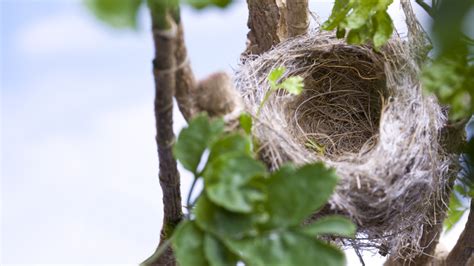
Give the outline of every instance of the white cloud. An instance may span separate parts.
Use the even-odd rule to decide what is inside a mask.
[[[96,52],[105,49],[112,47],[119,46],[123,48],[140,47],[147,47],[147,43],[141,42],[137,35],[141,33],[126,31],[121,31],[109,29],[105,26],[101,27],[99,22],[95,21],[91,14],[86,15],[74,14],[55,14],[51,16],[46,16],[39,20],[35,21],[31,21],[18,31],[16,38],[18,48],[23,52],[30,55],[55,55],[67,53]]]

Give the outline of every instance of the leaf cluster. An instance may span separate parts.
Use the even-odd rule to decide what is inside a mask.
[[[474,53],[474,40],[464,33],[465,29],[472,26],[472,17],[469,24],[469,12],[474,10],[474,1],[456,0],[441,0],[436,2],[428,11],[433,16],[434,22],[432,27],[433,37],[435,44],[436,54],[432,62],[426,65],[422,75],[422,79],[425,89],[430,92],[436,94],[442,103],[450,105],[450,117],[454,120],[464,117],[470,117],[474,112],[474,63],[473,59]]]
[[[155,16],[159,16],[162,20],[165,15],[167,9],[175,10],[179,8],[180,3],[188,5],[196,9],[203,9],[209,7],[215,7],[224,8],[231,4],[233,0],[83,0],[86,6],[98,19],[115,28],[137,28],[138,20],[138,13],[142,5],[146,2],[150,10]]]
[[[205,115],[200,115],[190,121],[189,126],[181,131],[174,147],[175,156],[185,168],[194,174],[195,180],[202,179],[204,187],[191,209],[189,219],[180,223],[172,238],[173,246],[179,265],[236,265],[239,261],[249,265],[344,265],[345,261],[343,253],[335,247],[317,238],[317,236],[331,234],[353,237],[356,227],[347,219],[337,216],[327,216],[307,226],[302,226],[302,222],[325,204],[332,193],[338,179],[333,169],[329,169],[321,163],[314,163],[298,167],[286,165],[271,173],[256,157],[250,134],[252,123],[250,115],[242,115],[240,129],[232,132],[225,132],[223,120],[219,119],[211,120]]]
[[[387,12],[388,7],[394,0],[336,0],[329,18],[321,27],[326,30],[332,30],[336,29],[336,34],[338,38],[346,38],[347,42],[351,44],[361,44],[371,41],[376,49],[382,46],[391,36],[394,29],[392,20]]]

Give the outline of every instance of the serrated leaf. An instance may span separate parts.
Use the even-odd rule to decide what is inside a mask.
[[[228,249],[222,242],[210,234],[206,234],[204,240],[204,248],[205,254],[210,266],[223,266],[236,265],[238,261],[238,257],[230,251]]]
[[[356,228],[354,224],[348,219],[341,216],[333,215],[331,216],[322,217],[311,224],[306,226],[301,229],[301,232],[313,237],[315,236],[328,234],[331,235],[336,235],[346,237],[355,237]]]
[[[239,118],[240,127],[249,135],[251,134],[252,126],[252,117],[247,113],[242,113]]]
[[[250,213],[254,208],[254,204],[265,199],[265,194],[261,191],[253,187],[248,185],[252,178],[264,177],[266,173],[265,165],[246,154],[238,153],[230,153],[220,156],[210,162],[203,174],[207,195],[212,202],[230,211],[245,213]]]
[[[268,199],[266,203],[266,208],[270,215],[270,220],[268,224],[272,227],[281,227],[298,225],[306,218],[325,204],[332,193],[337,183],[338,178],[333,169],[326,168],[322,163],[315,163],[302,166],[297,169],[291,166],[283,166],[270,176],[268,183]]]
[[[382,46],[390,37],[393,31],[392,21],[387,12],[386,11],[388,7],[393,1],[391,0],[359,0],[355,1],[345,0],[339,0],[335,2],[330,18],[323,24],[323,30],[332,30],[337,28],[336,37],[341,38],[347,34],[346,39],[349,44],[362,44],[369,41],[373,41],[376,48]]]
[[[207,266],[208,264],[205,256],[203,247],[204,243],[204,232],[196,226],[195,222],[191,221],[182,221],[178,226],[174,232],[172,242],[177,260],[180,266]]]
[[[137,24],[137,17],[139,9],[143,1],[141,0],[119,0],[121,1],[113,0],[85,0],[86,5],[93,13],[96,17],[111,26],[119,28],[136,28]]]
[[[386,11],[379,11],[381,12],[377,12],[374,18],[375,22],[375,32],[373,37],[373,41],[375,48],[379,48],[389,40],[392,34],[393,30],[392,20],[391,19],[389,15]]]
[[[210,121],[207,116],[201,114],[189,122],[189,126],[181,131],[179,135],[176,143],[173,148],[174,155],[181,163],[185,168],[194,173],[196,173],[203,153],[208,147],[223,131],[224,127],[224,123],[222,119]]]
[[[286,79],[278,86],[291,94],[296,95],[300,95],[303,90],[304,86],[303,79],[301,76],[294,76]]]
[[[305,235],[292,231],[286,230],[281,230],[270,232],[255,238],[251,238],[240,240],[228,239],[226,242],[227,246],[237,254],[240,254],[246,264],[254,266],[281,265],[287,265],[338,266],[345,265],[345,259],[344,255],[340,250],[313,237],[309,237]]]
[[[286,70],[286,68],[282,66],[274,69],[269,73],[268,78],[269,83],[272,89],[276,89],[277,81],[282,77]]]
[[[244,154],[250,156],[252,155],[252,144],[249,136],[245,136],[239,133],[231,133],[217,139],[211,144],[209,157],[208,160],[209,163],[215,159],[228,153],[237,153]]]
[[[251,215],[242,214],[228,211],[223,208],[218,206],[210,201],[206,195],[202,193],[197,202],[194,211],[196,217],[196,221],[200,228],[206,232],[210,232],[215,235],[224,238],[241,238],[245,236],[255,234],[256,232],[256,224],[259,220],[255,218],[258,216],[255,212]]]

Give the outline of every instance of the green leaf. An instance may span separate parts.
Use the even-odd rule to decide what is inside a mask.
[[[345,259],[344,255],[340,250],[313,237],[309,237],[299,233],[287,230],[281,231],[274,231],[255,238],[248,238],[241,240],[226,239],[227,246],[237,254],[240,254],[246,264],[254,266],[281,265],[290,265],[335,266],[341,266],[345,265]]]
[[[325,30],[332,30],[336,28],[346,17],[353,4],[348,0],[336,0],[334,5],[330,16],[326,22],[321,27]]]
[[[266,172],[265,165],[246,154],[234,153],[228,154],[219,156],[218,158],[210,162],[203,175],[205,183],[205,188],[209,199],[218,205],[230,211],[236,212],[249,213],[254,209],[254,203],[265,200],[265,194],[254,187],[248,185],[252,179],[265,176]]]
[[[375,32],[373,37],[373,41],[375,48],[379,48],[389,40],[392,34],[393,30],[392,20],[391,19],[389,15],[386,11],[381,11],[376,13],[375,17]]]
[[[338,27],[336,33],[336,37],[339,39],[344,38],[346,34],[346,30],[343,28]]]
[[[85,0],[85,3],[89,10],[91,10],[96,17],[111,26],[119,28],[137,28],[137,17],[139,8],[143,1],[141,0]]]
[[[349,237],[351,238],[355,236],[356,228],[354,224],[348,219],[341,216],[333,215],[329,216],[323,217],[309,225],[302,228],[301,232],[313,237],[318,235],[322,235],[326,234],[331,235],[336,235],[345,237]]]
[[[269,225],[276,227],[281,227],[297,225],[325,204],[332,193],[337,183],[338,178],[333,169],[328,169],[321,163],[314,163],[305,165],[297,169],[291,166],[283,166],[270,177],[268,181],[268,199],[266,204],[266,208],[270,214],[270,218]]]
[[[223,238],[241,238],[248,235],[256,235],[256,223],[260,221],[257,213],[253,213],[250,215],[242,214],[228,211],[211,202],[205,194],[202,194],[197,201],[194,211],[197,223],[202,230]]]
[[[291,94],[298,95],[302,92],[304,87],[303,78],[300,76],[294,76],[286,79],[278,86]]]
[[[249,136],[251,134],[252,126],[252,118],[250,114],[246,113],[242,113],[239,118],[240,126]]]
[[[224,127],[224,123],[222,119],[211,121],[209,119],[206,115],[201,114],[189,122],[189,126],[181,131],[179,135],[176,143],[173,148],[174,155],[186,169],[196,174],[198,165],[199,165],[203,153],[208,147],[223,131]]]
[[[216,238],[210,234],[206,234],[204,241],[204,248],[205,254],[210,266],[221,266],[236,265],[238,261],[238,257],[230,251],[228,249],[223,243]]]
[[[474,111],[474,65],[469,65],[466,59],[466,51],[459,50],[457,54],[441,56],[435,59],[432,64],[424,68],[421,78],[425,89],[430,92],[436,94],[441,102],[450,105],[450,117],[454,120],[464,117],[469,117]]]
[[[278,80],[282,77],[286,70],[286,68],[282,66],[274,69],[270,72],[268,76],[268,80],[270,85],[273,90],[277,89],[277,84]]]
[[[214,6],[221,8],[225,8],[226,7],[233,2],[231,1],[233,0],[184,0],[184,3],[188,4],[197,9],[202,9],[207,7]]]
[[[173,235],[172,242],[176,257],[179,265],[184,266],[207,266],[208,264],[205,256],[203,247],[204,241],[204,232],[196,226],[195,222],[191,221],[182,221],[178,226],[175,231]]]
[[[329,19],[324,23],[322,28],[325,30],[332,30],[337,29],[336,36],[339,38],[345,37],[347,31],[346,41],[350,44],[362,44],[372,40],[376,49],[381,46],[391,37],[393,30],[392,20],[386,11],[393,0],[336,0],[336,1]]]
[[[211,162],[220,156],[222,156],[228,153],[236,153],[245,154],[250,156],[253,154],[252,149],[252,144],[250,138],[239,133],[230,133],[218,139],[213,143],[211,144],[209,157],[207,162]]]
[[[362,27],[363,26],[370,20],[371,14],[373,11],[374,4],[376,4],[377,0],[359,0],[357,5],[354,6],[353,12],[350,13],[346,18],[342,24],[346,29],[357,29]]]
[[[258,189],[249,185],[252,179],[266,176],[266,169],[263,164],[249,156],[244,154],[234,153],[229,154],[222,155],[217,159],[211,162],[206,169],[203,175],[209,199],[215,203],[228,210],[236,212],[248,213],[252,211],[255,203],[265,199],[265,194]]]
[[[455,190],[451,194],[449,203],[449,207],[447,213],[447,217],[444,222],[444,227],[447,232],[451,230],[459,221],[467,209],[467,208],[463,206]]]

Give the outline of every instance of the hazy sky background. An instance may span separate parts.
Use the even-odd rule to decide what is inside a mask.
[[[156,152],[153,107],[154,90],[151,68],[153,51],[146,9],[141,10],[140,31],[114,30],[98,22],[83,6],[80,1],[69,0],[0,0],[1,41],[0,45],[1,115],[1,264],[33,263],[54,264],[138,264],[153,252],[158,242],[162,216],[161,193],[157,176],[158,162]],[[240,54],[245,49],[247,10],[243,1],[239,1],[225,11],[213,9],[197,12],[184,8],[183,15],[190,58],[196,75],[200,78],[216,70],[226,70],[230,72],[237,67]],[[324,20],[329,14],[333,1],[310,1],[312,8]],[[390,9],[403,34],[405,30],[397,2]],[[186,123],[176,111],[175,129],[177,133]],[[182,173],[182,189],[185,193],[189,187],[190,175]],[[463,225],[444,240],[451,247]],[[368,257],[368,265],[378,265],[382,260]],[[357,265],[358,261],[352,255],[349,265]]]

